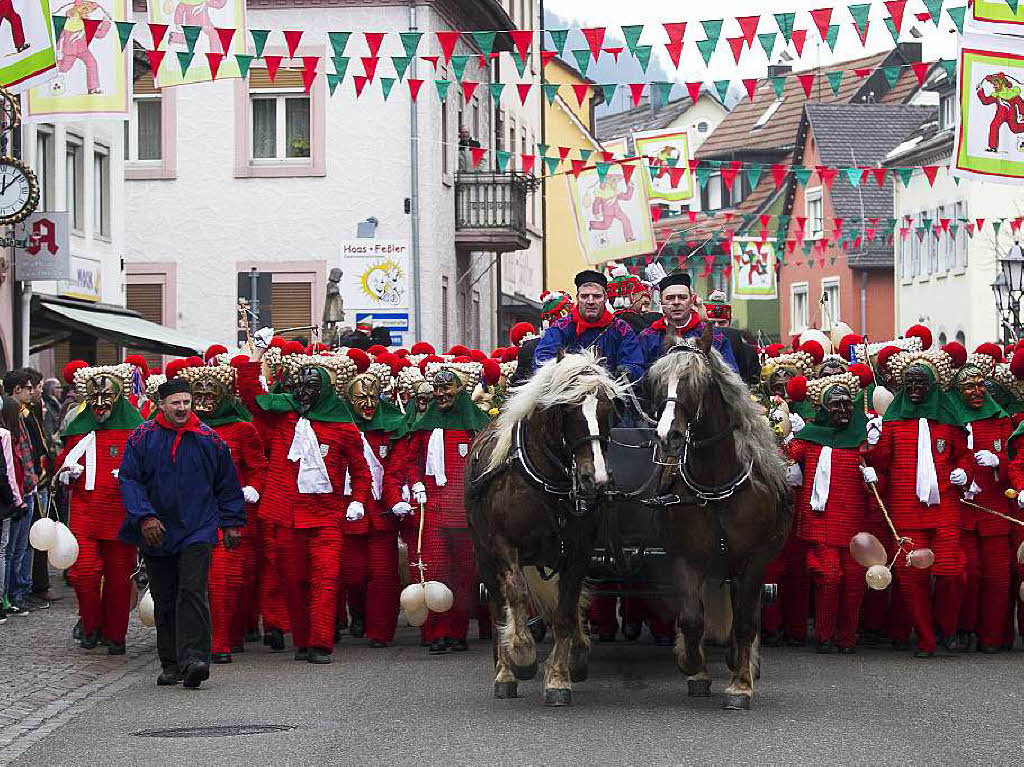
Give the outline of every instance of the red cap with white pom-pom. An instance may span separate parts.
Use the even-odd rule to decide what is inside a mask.
[[[357,348],[349,348],[346,355],[354,362],[359,373],[365,372],[370,367],[370,356],[364,351]]]
[[[916,324],[907,329],[904,335],[906,337],[916,337],[920,339],[922,344],[922,350],[927,350],[931,347],[933,340],[932,333],[930,329],[923,325]]]
[[[850,365],[848,372],[858,377],[860,386],[865,389],[873,382],[874,378],[871,368],[867,364],[861,363],[855,363]]]
[[[792,401],[797,402],[805,401],[807,394],[807,379],[803,376],[796,376],[787,381],[786,386],[787,397]]]
[[[814,364],[816,365],[821,363],[824,357],[824,350],[819,342],[813,340],[809,340],[800,346],[799,350],[810,355]]]
[[[940,350],[949,356],[955,368],[961,368],[967,362],[967,352],[963,345],[955,341],[943,345]]]

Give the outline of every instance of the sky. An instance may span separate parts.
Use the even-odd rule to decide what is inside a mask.
[[[545,0],[545,10],[572,28],[566,47],[566,58],[574,63],[570,50],[587,47],[578,27],[607,27],[605,47],[621,44],[620,25],[645,24],[645,29],[639,43],[655,45],[651,66],[646,76],[637,77],[638,65],[626,51],[622,55],[621,71],[602,66],[601,75],[617,74],[614,82],[647,81],[663,79],[655,73],[655,61],[672,78],[681,83],[703,80],[710,89],[712,81],[766,76],[768,63],[777,64],[784,49],[795,59],[791,64],[796,70],[812,68],[892,49],[895,43],[883,20],[890,14],[881,0],[872,0],[866,46],[862,46],[845,2],[834,2],[832,23],[841,26],[834,55],[819,38],[818,32],[808,11],[829,5],[829,0],[720,0],[711,3],[670,0]],[[737,66],[726,38],[740,36],[741,30],[734,17],[762,14],[757,33],[778,32],[773,13],[796,12],[794,28],[809,30],[803,56],[797,59],[792,43],[785,49],[780,34],[770,63],[756,37],[751,51],[745,49]],[[956,55],[956,29],[944,8],[967,4],[965,0],[945,0],[939,26],[916,20],[915,15],[926,11],[923,0],[908,0],[900,41],[913,41],[912,26],[920,31],[924,59],[951,58]],[[707,67],[694,41],[705,38],[701,20],[725,18],[719,44]],[[687,21],[680,67],[677,71],[663,45],[668,39],[662,23]],[[672,95],[679,96],[686,92],[676,90]]]

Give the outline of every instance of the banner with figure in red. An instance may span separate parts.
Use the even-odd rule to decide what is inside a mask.
[[[53,77],[56,64],[52,38],[52,22],[48,0],[0,0],[0,85],[12,93],[21,93],[34,86],[45,82]]]

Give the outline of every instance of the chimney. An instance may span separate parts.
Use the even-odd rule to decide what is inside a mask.
[[[922,53],[922,44],[918,42],[900,42],[898,45],[898,50],[905,62],[909,64],[921,62],[923,58]]]
[[[768,77],[783,76],[792,72],[792,66],[781,64],[776,64],[768,66]]]

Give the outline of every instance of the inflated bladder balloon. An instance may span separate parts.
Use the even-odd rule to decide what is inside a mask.
[[[155,627],[155,604],[148,588],[138,605],[138,611],[141,623],[147,627]]]
[[[408,614],[414,613],[426,608],[424,588],[422,584],[418,583],[414,583],[406,587],[402,592],[400,596],[400,607]]]
[[[883,416],[894,399],[894,395],[887,389],[880,385],[876,385],[872,395],[872,407],[877,414]]]
[[[452,607],[454,599],[452,592],[446,585],[438,581],[427,581],[423,587],[426,606],[431,611],[438,613],[443,613],[447,611]]]
[[[1017,559],[1018,563],[1024,565],[1024,542],[1022,542],[1018,548],[1017,553]]]
[[[56,526],[56,540],[54,545],[48,552],[49,563],[58,570],[66,570],[73,566],[77,560],[79,553],[79,545],[77,540],[66,525],[57,521]]]
[[[47,517],[37,520],[30,529],[29,540],[32,547],[39,551],[48,551],[56,545],[57,535],[57,521]]]
[[[935,560],[934,552],[929,548],[924,548],[920,549],[914,549],[907,554],[907,564],[918,569],[927,569],[933,565]]]
[[[415,611],[411,613],[407,612],[406,615],[407,620],[410,626],[416,627],[421,626],[426,622],[428,615],[428,608],[424,605],[421,610]]]
[[[865,575],[865,579],[867,584],[871,589],[880,591],[886,589],[890,584],[892,580],[892,575],[889,569],[884,565],[878,565],[870,566]]]
[[[883,545],[874,535],[861,531],[852,537],[849,546],[851,554],[860,565],[869,568],[876,565],[884,565],[887,561],[887,555]]]

